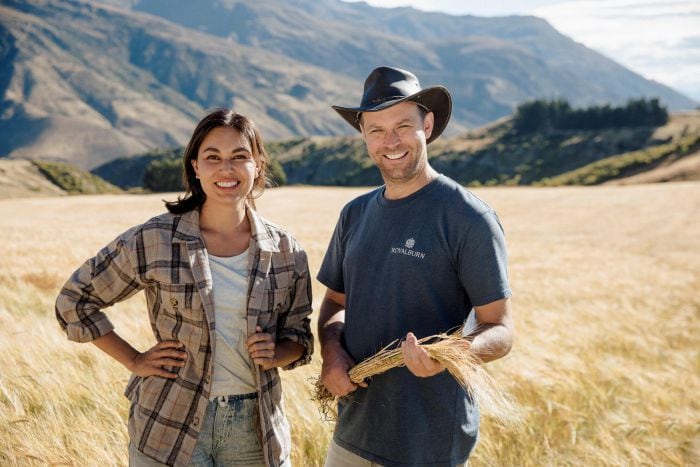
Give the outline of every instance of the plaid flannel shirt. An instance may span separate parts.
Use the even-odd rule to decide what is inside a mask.
[[[211,385],[212,361],[215,340],[211,337],[215,326],[212,281],[206,249],[199,232],[199,211],[195,210],[181,215],[163,214],[125,232],[74,272],[61,291],[56,303],[56,317],[70,340],[82,342],[91,341],[113,330],[113,326],[102,310],[133,295],[140,290],[145,290],[151,327],[157,340],[176,340],[182,342],[188,355],[185,366],[167,368],[179,374],[176,379],[132,376],[124,393],[131,402],[128,427],[130,439],[142,453],[166,465],[186,465],[191,458],[204,417]],[[313,346],[309,315],[311,311],[311,284],[306,255],[293,237],[248,209],[247,213],[251,226],[247,322],[248,334],[254,333],[257,324],[277,340],[285,338],[303,345],[305,349],[303,357],[284,368],[289,369],[310,362]],[[289,424],[283,412],[280,378],[277,369],[265,371],[256,366],[259,410],[255,421],[267,464],[274,466],[288,463],[291,446]]]

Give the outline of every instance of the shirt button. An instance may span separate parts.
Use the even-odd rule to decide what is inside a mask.
[[[199,417],[195,417],[193,421],[193,426],[198,426],[199,424]]]
[[[210,376],[206,376],[205,381],[206,384],[209,384],[210,382]]]

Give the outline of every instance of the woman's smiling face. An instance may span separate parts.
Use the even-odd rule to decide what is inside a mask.
[[[210,131],[202,141],[196,159],[191,161],[206,197],[205,203],[218,203],[233,204],[244,203],[253,188],[255,179],[258,175],[259,167],[253,155],[249,142],[241,137],[241,133],[236,129],[228,127],[217,127]]]

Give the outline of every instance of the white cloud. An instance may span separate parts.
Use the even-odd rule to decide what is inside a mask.
[[[700,1],[597,0],[588,1],[570,1],[535,9],[532,14],[545,18],[558,30],[589,47],[602,53],[645,77],[669,85],[700,102]]]

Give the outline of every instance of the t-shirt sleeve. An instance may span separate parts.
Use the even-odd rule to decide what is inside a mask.
[[[345,285],[343,271],[343,266],[345,251],[345,246],[343,242],[343,230],[346,210],[344,209],[339,218],[332,236],[317,277],[320,282],[333,291],[341,293],[345,293]]]
[[[491,211],[473,219],[462,240],[459,250],[458,260],[460,280],[468,294],[473,306],[481,306],[508,297],[512,295],[509,284],[507,266],[507,252],[504,231],[495,212]]]

